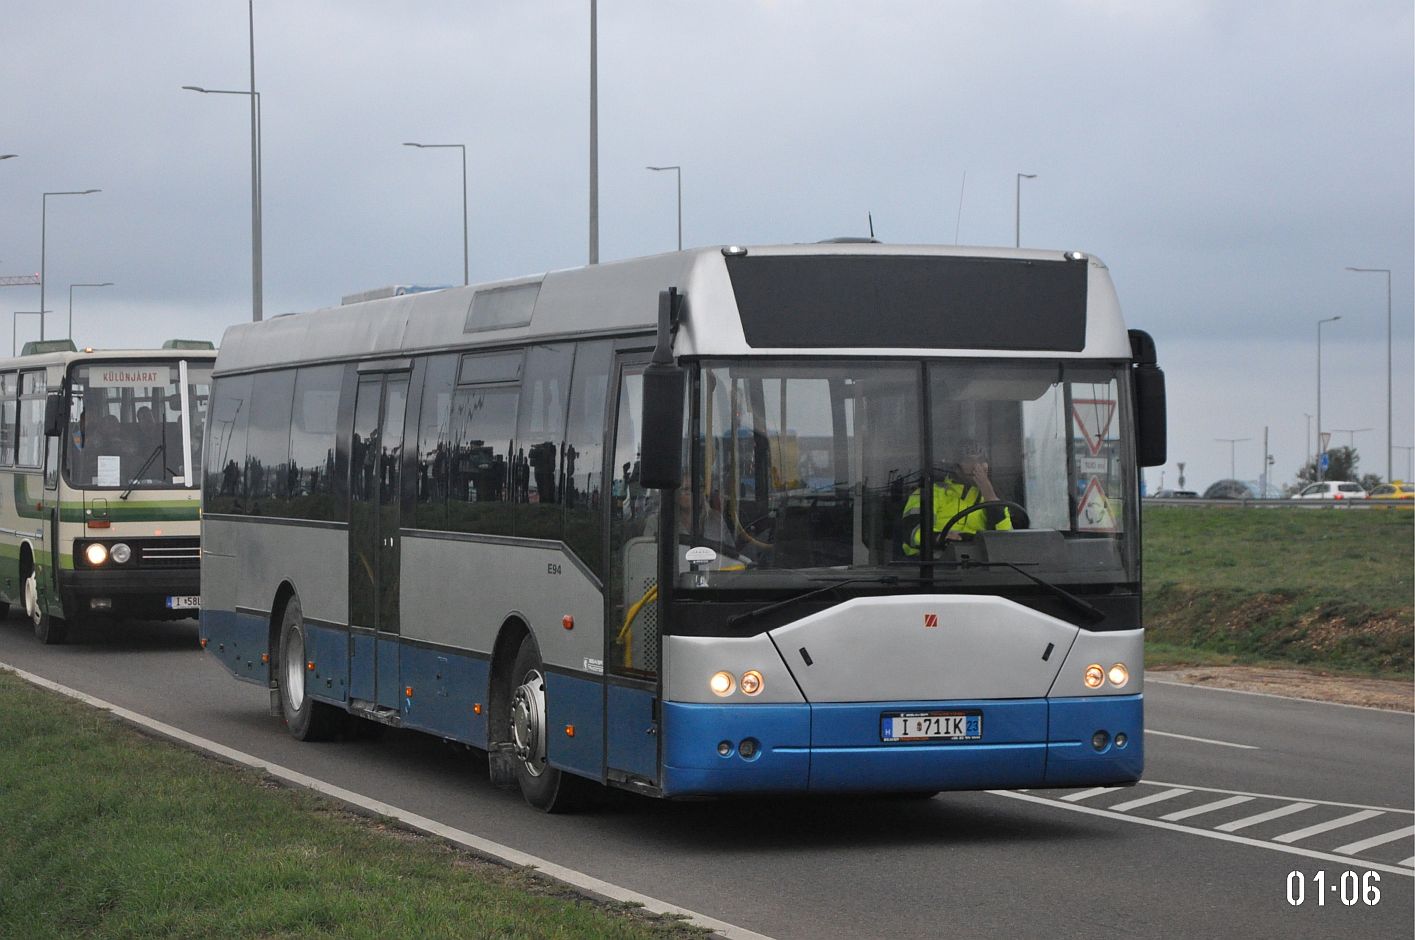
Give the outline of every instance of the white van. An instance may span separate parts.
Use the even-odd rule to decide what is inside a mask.
[[[1309,484],[1293,497],[1300,499],[1367,499],[1367,492],[1357,483],[1345,481],[1326,481]]]

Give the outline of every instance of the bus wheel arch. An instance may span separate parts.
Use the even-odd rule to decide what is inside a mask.
[[[488,710],[488,749],[490,778],[493,785],[507,789],[516,787],[514,759],[510,752],[510,715],[511,699],[515,686],[511,675],[522,643],[532,635],[528,626],[519,617],[510,617],[503,624],[494,643],[490,666]]]
[[[280,707],[289,731],[294,738],[303,741],[318,741],[331,739],[340,728],[343,712],[331,705],[315,700],[307,694],[306,632],[301,603],[293,588],[286,592],[283,585],[276,597],[284,600],[272,611],[272,623],[278,623],[278,642],[271,650],[271,676],[278,689]]]
[[[547,813],[574,811],[586,802],[588,782],[549,764],[547,750],[549,730],[544,662],[533,633],[522,624],[522,630],[505,630],[499,639],[498,704],[504,710],[496,734],[501,740],[492,746],[493,782],[499,783],[509,764],[510,775],[528,804]],[[511,641],[519,634],[520,640],[511,659],[510,653]]]

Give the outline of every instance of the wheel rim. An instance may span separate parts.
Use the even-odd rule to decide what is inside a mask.
[[[511,713],[511,740],[516,754],[529,775],[539,777],[545,768],[545,707],[544,680],[538,670],[531,670],[513,694]]]
[[[38,583],[36,574],[32,571],[24,582],[23,595],[26,612],[36,626],[42,622],[42,612],[39,600]]]
[[[285,678],[283,685],[287,699],[293,711],[297,712],[302,708],[304,697],[304,679],[305,655],[302,631],[298,625],[291,624],[288,630],[282,656]]]

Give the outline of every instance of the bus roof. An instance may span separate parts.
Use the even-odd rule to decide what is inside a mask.
[[[802,354],[837,356],[897,356],[939,355],[1129,359],[1130,345],[1106,267],[1097,259],[1077,253],[1039,250],[852,243],[827,243],[688,250],[477,285],[377,299],[231,326],[222,339],[216,374],[317,362],[403,356],[437,350],[653,332],[660,291],[674,286],[687,297],[686,314],[674,347],[680,357]],[[832,266],[830,259],[846,259],[854,292],[823,286],[809,274]],[[1065,298],[1070,315],[1039,318],[1034,311],[1038,299]],[[950,303],[968,315],[931,317],[941,327],[915,332],[933,306]],[[833,321],[826,312],[814,321],[811,303],[828,304],[833,296],[852,302]],[[789,306],[794,299],[799,330],[763,328]],[[870,303],[892,309],[901,329],[884,329]],[[1012,262],[1004,277],[978,281],[979,271],[1000,275],[997,262]],[[776,345],[783,335],[802,337],[797,345]],[[839,346],[822,345],[835,334],[850,338]],[[1021,284],[998,299],[998,284]],[[750,292],[740,271],[755,271]],[[836,333],[847,317],[859,328]],[[1020,330],[1004,321],[1012,310]],[[789,259],[785,266],[757,259]],[[961,335],[971,346],[947,342]],[[983,329],[960,329],[981,322]]]

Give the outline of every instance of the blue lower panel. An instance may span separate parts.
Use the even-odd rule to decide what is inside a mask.
[[[610,685],[607,690],[608,708],[606,731],[608,738],[607,755],[608,767],[630,773],[647,780],[657,779],[659,730],[654,715],[655,693],[639,689]]]
[[[665,702],[662,706],[664,749],[661,788],[666,796],[744,793],[800,793],[807,789],[810,767],[811,712],[808,705],[752,705],[730,706]],[[748,738],[756,742],[752,759],[742,758],[739,745]],[[719,748],[724,741],[730,747],[727,756],[720,755]]]
[[[552,765],[598,780],[603,780],[604,739],[603,728],[604,688],[601,683],[547,671],[546,676],[548,741],[547,756]]]
[[[348,701],[348,672],[349,658],[348,635],[345,630],[314,626],[306,624],[306,658],[316,666],[307,676],[307,692],[315,697],[342,704]]]
[[[412,696],[402,698],[401,707],[404,725],[483,748],[487,747],[489,664],[486,659],[474,655],[404,644],[400,651],[400,672],[404,689],[412,688]]]
[[[1143,695],[1099,696],[1091,698],[1061,698],[1051,700],[1045,785],[1054,787],[1087,786],[1127,783],[1139,780],[1144,766]],[[1105,731],[1109,743],[1098,752],[1091,742],[1096,731]],[[1123,734],[1126,739],[1125,747],[1116,747],[1116,734]]]
[[[350,697],[366,701],[375,700],[375,638],[368,633],[351,633],[350,654]]]
[[[207,642],[206,649],[237,677],[267,685],[270,679],[269,662],[262,662],[262,656],[269,653],[269,621],[264,617],[232,611],[202,609],[200,617],[200,637]]]

